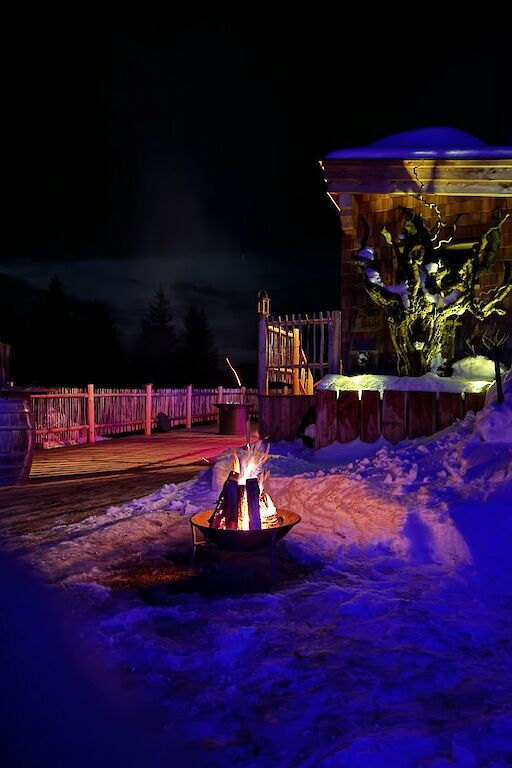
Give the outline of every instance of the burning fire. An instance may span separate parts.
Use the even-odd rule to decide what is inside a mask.
[[[273,527],[280,524],[275,507],[270,496],[265,490],[265,484],[269,476],[269,471],[262,469],[268,457],[270,445],[264,445],[263,441],[259,441],[251,445],[247,445],[244,452],[240,458],[235,451],[233,459],[233,468],[224,484],[212,515],[209,521],[210,527],[224,529],[254,530]]]

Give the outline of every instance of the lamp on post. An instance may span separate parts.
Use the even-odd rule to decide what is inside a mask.
[[[270,313],[270,298],[265,290],[260,290],[258,294],[258,314],[261,315],[268,316]]]

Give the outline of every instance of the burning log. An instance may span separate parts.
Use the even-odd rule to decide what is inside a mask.
[[[231,470],[224,484],[212,514],[208,521],[211,528],[218,528],[225,527],[225,517],[226,501],[229,491],[228,492],[230,481],[234,480],[237,482],[239,477],[239,473],[233,470]]]
[[[230,476],[227,481],[226,495],[223,506],[225,518],[225,528],[229,530],[234,530],[238,529],[239,509],[240,509],[241,493],[243,486],[239,485],[238,479]]]
[[[246,480],[246,490],[249,521],[249,528],[252,530],[257,530],[261,529],[260,502],[260,488],[258,478],[250,478]]]
[[[234,453],[233,458],[233,468],[225,482],[214,510],[209,519],[209,527],[214,528],[232,530],[259,530],[279,526],[281,523],[269,494],[264,491],[269,472],[263,471],[263,466],[268,457],[269,446],[264,447],[263,441],[251,445],[248,445],[241,455]]]
[[[262,508],[265,510],[264,527],[271,528],[282,524],[282,517],[277,515],[277,511],[269,494],[263,491],[260,497],[260,514]]]

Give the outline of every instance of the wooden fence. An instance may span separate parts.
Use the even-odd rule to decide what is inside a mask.
[[[45,394],[35,394],[31,396],[36,428],[36,445],[43,445],[52,439],[61,441],[82,439],[93,444],[97,436],[127,433],[140,430],[149,435],[155,426],[157,415],[162,412],[168,417],[172,426],[184,425],[189,429],[193,424],[218,421],[218,413],[214,403],[223,402],[243,402],[248,404],[250,415],[256,415],[258,410],[257,390],[245,388],[226,388],[194,389],[190,386],[183,389],[162,389],[154,390],[150,384],[140,389],[97,389],[91,384],[85,389],[62,388]]]
[[[260,396],[259,416],[260,422],[260,436],[267,436],[274,441],[295,439],[301,420],[309,409],[315,406],[315,447],[320,448],[337,441],[341,443],[349,442],[359,437],[365,442],[375,442],[381,434],[394,445],[404,439],[429,435],[454,423],[457,418],[461,418],[470,410],[477,411],[484,407],[486,393],[460,393],[410,392],[386,390],[381,399],[379,391],[362,391],[360,398],[357,391],[336,392],[331,390],[317,390],[316,396]]]
[[[307,315],[296,314],[275,317],[271,317],[261,311],[259,315],[259,361],[258,386],[260,395],[266,395],[278,388],[289,387],[294,395],[304,394],[313,394],[313,385],[326,374],[340,372],[341,338],[341,311],[336,311]]]

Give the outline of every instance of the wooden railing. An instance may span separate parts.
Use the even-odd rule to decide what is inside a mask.
[[[182,389],[155,389],[149,384],[139,389],[97,389],[91,384],[85,389],[62,388],[45,394],[33,394],[31,397],[36,429],[36,444],[43,445],[54,437],[61,441],[77,439],[93,443],[97,436],[120,434],[138,431],[150,434],[156,423],[157,415],[164,412],[172,426],[184,425],[190,429],[193,424],[218,421],[218,411],[214,404],[220,402],[243,402],[249,405],[249,413],[256,416],[258,409],[257,389],[244,388],[225,388],[193,389],[191,385]]]

